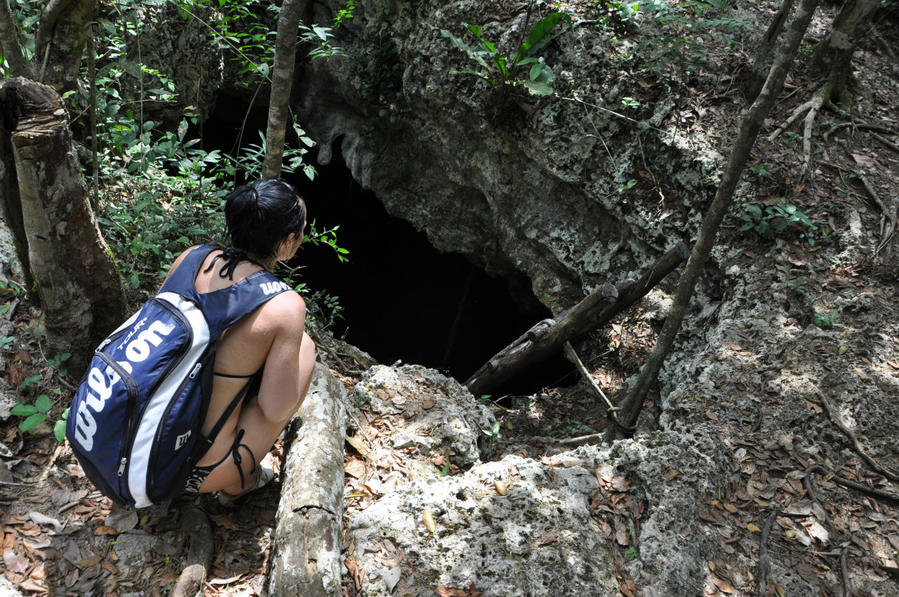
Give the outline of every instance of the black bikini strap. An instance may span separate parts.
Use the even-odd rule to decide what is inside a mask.
[[[211,446],[227,420],[241,402],[248,392],[249,388],[253,385],[255,374],[247,382],[232,400],[221,416],[207,435],[207,443]]]
[[[263,265],[256,260],[249,256],[246,252],[231,248],[223,248],[221,253],[215,256],[207,267],[203,270],[203,274],[209,272],[214,266],[219,259],[223,259],[223,264],[219,270],[218,275],[222,278],[227,278],[233,281],[233,274],[238,264],[242,261],[247,261],[266,269]]]
[[[219,377],[241,379],[249,379],[254,377],[259,372],[247,375],[243,375],[223,373],[214,370],[213,375]]]

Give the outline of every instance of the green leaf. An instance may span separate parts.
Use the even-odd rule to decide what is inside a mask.
[[[47,413],[52,407],[52,402],[50,398],[45,394],[40,394],[36,400],[35,404],[35,408],[39,411],[43,413]]]
[[[45,420],[46,415],[42,413],[37,413],[28,417],[19,424],[19,427],[22,432],[26,432],[35,427]]]
[[[549,84],[539,81],[528,80],[523,82],[523,84],[533,95],[544,96],[552,95],[554,89]]]
[[[64,443],[66,426],[66,421],[61,419],[57,421],[54,425],[54,434],[57,440],[60,444]]]
[[[19,403],[10,410],[10,414],[18,416],[29,416],[34,414],[38,412],[36,408],[32,405]]]
[[[528,37],[518,50],[512,62],[513,65],[519,65],[521,59],[528,55],[531,55],[549,43],[556,36],[549,36],[549,34],[561,21],[565,21],[571,25],[571,17],[567,13],[555,12],[548,15],[543,19],[536,23],[529,33]]]

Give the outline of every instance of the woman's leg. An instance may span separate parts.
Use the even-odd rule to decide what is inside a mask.
[[[240,442],[241,446],[235,447],[240,461],[240,468],[243,474],[243,486],[241,482],[241,476],[232,453],[212,471],[199,488],[202,493],[224,490],[228,494],[237,495],[255,487],[257,476],[257,466],[269,451],[304,400],[310,384],[315,362],[315,345],[309,336],[304,332],[299,354],[299,382],[296,402],[290,413],[283,420],[273,421],[264,415],[255,396],[244,404],[240,410],[236,429],[244,432]]]

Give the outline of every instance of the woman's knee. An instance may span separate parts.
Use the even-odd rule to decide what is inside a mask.
[[[310,385],[315,363],[316,353],[316,346],[306,332],[304,331],[299,353],[299,402],[301,403],[306,394]]]
[[[299,355],[300,359],[301,367],[305,366],[307,367],[311,366],[310,363],[315,363],[316,347],[314,342],[308,334],[304,330],[302,338]]]

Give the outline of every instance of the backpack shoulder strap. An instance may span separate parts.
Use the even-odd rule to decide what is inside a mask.
[[[196,295],[195,280],[203,263],[207,256],[217,247],[209,245],[202,245],[195,248],[188,253],[179,265],[169,276],[159,293],[166,292],[173,292],[196,301]]]
[[[210,329],[211,337],[216,338],[224,330],[269,300],[282,293],[291,289],[288,285],[272,274],[264,270],[260,270],[221,290],[198,295],[199,304],[207,319]]]

